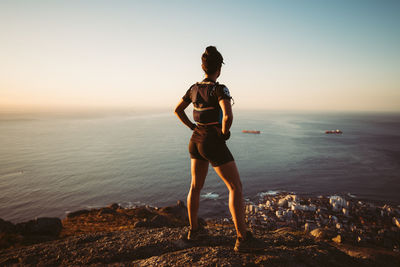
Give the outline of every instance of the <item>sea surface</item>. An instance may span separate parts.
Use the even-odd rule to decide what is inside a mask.
[[[185,200],[190,184],[190,162],[187,145],[192,132],[182,125],[171,112],[150,113],[134,113],[120,114],[0,114],[0,218],[17,222],[44,216],[65,217],[68,212],[80,209],[100,207],[113,203],[119,203],[125,207],[146,204],[156,206],[172,205],[178,200]],[[396,205],[400,205],[400,114],[386,113],[278,112],[234,110],[235,115],[231,138],[227,143],[236,160],[244,188],[244,197],[252,199],[260,193],[272,190],[281,190],[313,195],[350,194],[358,198]],[[228,216],[228,190],[211,167],[202,194],[199,214],[205,218]],[[343,135],[327,135],[324,130],[341,129]],[[241,130],[260,130],[261,134],[244,134]]]

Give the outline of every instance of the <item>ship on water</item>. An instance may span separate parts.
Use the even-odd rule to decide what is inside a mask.
[[[325,133],[328,134],[342,134],[343,132],[341,130],[337,129],[335,130],[326,130]]]
[[[260,134],[260,131],[256,130],[243,130],[242,133],[247,133],[256,134]]]

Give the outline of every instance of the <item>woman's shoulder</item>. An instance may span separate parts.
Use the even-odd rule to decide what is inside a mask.
[[[225,88],[228,88],[225,84],[217,82],[216,84],[216,88],[222,90]]]
[[[225,84],[219,84],[218,82],[216,89],[216,93],[219,98],[231,98],[229,89],[228,88]]]

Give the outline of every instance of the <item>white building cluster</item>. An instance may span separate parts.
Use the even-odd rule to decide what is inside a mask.
[[[345,200],[343,197],[334,195],[329,198],[329,202],[332,206],[333,211],[339,212],[341,211],[344,215],[348,216],[349,214],[349,210],[350,202]]]
[[[317,228],[327,230],[341,236],[339,239],[336,235],[335,240],[352,240],[359,243],[366,242],[372,242],[375,244],[390,246],[394,249],[399,249],[400,245],[400,209],[387,205],[380,207],[373,204],[361,202],[352,197],[348,200],[341,196],[335,195],[328,197],[321,196],[304,198],[292,193],[282,193],[261,195],[261,201],[257,204],[250,202],[246,204],[246,217],[247,221],[251,227],[260,227],[268,230],[272,230],[288,226],[299,230],[312,231]]]

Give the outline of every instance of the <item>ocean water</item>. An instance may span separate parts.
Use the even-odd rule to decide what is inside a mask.
[[[178,200],[185,200],[190,184],[190,161],[187,147],[191,132],[170,112],[149,114],[137,113],[115,114],[0,114],[0,218],[17,222],[43,216],[65,217],[68,212],[86,208],[100,207],[116,202],[126,207],[147,204],[157,206],[172,205]],[[400,205],[400,114],[378,113],[304,113],[240,111],[234,111],[235,115],[231,138],[227,143],[237,162],[246,198],[254,198],[257,194],[271,190],[283,190],[306,194],[352,194],[358,198]],[[199,214],[205,218],[229,215],[228,206],[228,191],[211,167],[202,194]],[[343,135],[326,135],[324,131],[338,128],[343,131]],[[241,130],[260,130],[262,134],[243,134]]]

